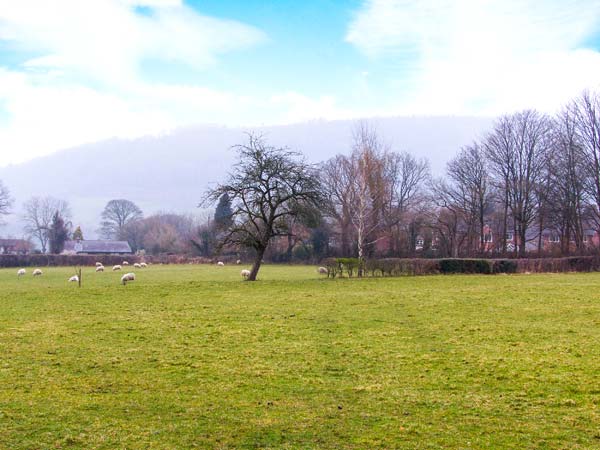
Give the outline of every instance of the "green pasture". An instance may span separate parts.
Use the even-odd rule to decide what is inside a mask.
[[[328,280],[317,274],[314,267],[265,265],[255,283],[243,282],[239,272],[246,266],[157,265],[134,270],[138,280],[126,286],[119,285],[120,273],[95,273],[93,268],[83,268],[83,288],[67,281],[73,268],[43,268],[44,276],[16,278],[17,269],[0,269],[0,449],[82,448],[167,449],[206,448],[229,449],[395,449],[481,448],[566,449],[600,448],[600,274],[445,276]]]

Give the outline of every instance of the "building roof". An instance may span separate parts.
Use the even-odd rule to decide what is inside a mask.
[[[65,242],[64,253],[103,253],[107,254],[116,253],[122,254],[127,253],[133,253],[127,241],[94,240],[87,240],[75,241],[71,240]]]

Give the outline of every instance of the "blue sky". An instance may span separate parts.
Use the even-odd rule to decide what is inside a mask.
[[[344,119],[399,115],[496,115],[528,107],[552,113],[584,88],[598,89],[600,66],[600,2],[593,0],[325,0],[314,1],[202,0],[0,0],[0,164],[22,161],[63,148],[114,137],[133,138],[201,123],[248,127],[265,124],[281,124],[317,119]]]

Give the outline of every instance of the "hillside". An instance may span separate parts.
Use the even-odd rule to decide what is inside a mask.
[[[235,153],[230,147],[244,141],[247,130],[214,126],[199,126],[175,131],[167,135],[129,140],[110,140],[65,150],[18,165],[0,168],[0,177],[10,189],[16,199],[15,214],[9,217],[0,234],[21,236],[21,226],[17,218],[23,202],[33,195],[51,195],[69,200],[72,206],[75,224],[81,225],[87,237],[92,237],[99,221],[99,215],[105,203],[112,198],[128,198],[139,204],[146,214],[158,211],[197,212],[196,205],[207,186],[222,179],[234,161]],[[406,150],[429,159],[434,172],[441,173],[447,160],[463,145],[467,144],[480,135],[492,124],[489,118],[449,117],[378,118],[371,121],[387,144],[397,150]],[[339,153],[347,153],[351,143],[353,121],[317,121],[294,125],[258,128],[253,130],[266,136],[269,142],[275,145],[285,145],[302,152],[313,162],[321,161]]]

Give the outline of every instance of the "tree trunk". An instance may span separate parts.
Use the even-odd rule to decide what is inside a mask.
[[[266,246],[265,246],[258,249],[257,252],[256,258],[252,268],[251,271],[250,275],[247,277],[247,281],[256,281],[256,278],[259,270],[262,263],[263,257],[266,250]]]

